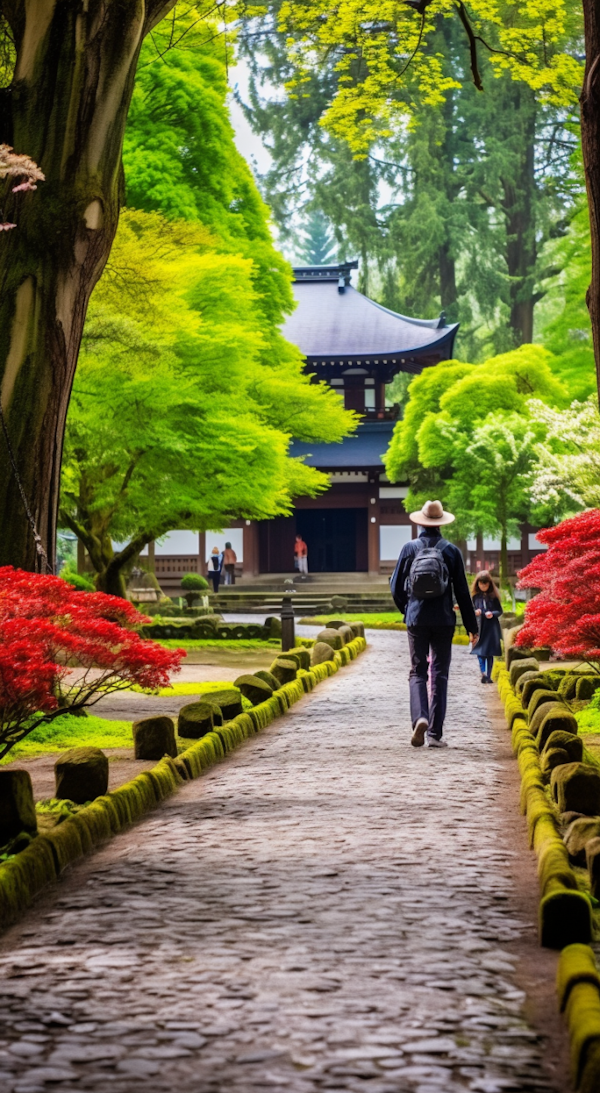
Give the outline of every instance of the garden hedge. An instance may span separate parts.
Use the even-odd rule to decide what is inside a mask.
[[[99,797],[48,832],[37,835],[24,850],[0,865],[0,928],[6,927],[22,914],[41,890],[56,880],[67,866],[140,818],[177,790],[184,782],[197,778],[239,745],[265,728],[323,680],[334,674],[367,647],[364,637],[358,636],[341,650],[334,652],[331,660],[308,670],[298,669],[296,678],[280,687],[270,698],[211,731],[190,746],[176,758],[165,756],[150,770],[141,773],[124,785]]]

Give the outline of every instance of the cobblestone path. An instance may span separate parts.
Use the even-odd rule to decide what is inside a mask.
[[[0,1089],[5,1093],[82,1090],[122,1093],[242,1093],[268,1089],[302,1093],[336,1090],[376,1093],[438,1093],[566,1090],[557,1045],[561,1038],[552,996],[553,955],[538,950],[535,932],[536,880],[522,820],[515,818],[516,764],[509,757],[506,738],[492,722],[493,696],[482,691],[476,666],[461,647],[455,652],[446,752],[408,747],[406,635],[373,632],[369,651],[203,779],[188,786],[139,825],[76,867],[0,943]],[[533,986],[546,983],[546,1018]]]

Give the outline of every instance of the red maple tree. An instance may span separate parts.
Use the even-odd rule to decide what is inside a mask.
[[[584,660],[597,670],[600,659],[600,510],[592,509],[566,520],[554,527],[537,532],[537,538],[549,548],[534,558],[519,574],[519,587],[540,590],[526,606],[525,623],[516,640],[517,645],[530,647],[549,646],[560,656]]]
[[[102,696],[137,684],[147,689],[168,685],[170,672],[179,669],[184,650],[166,650],[153,641],[142,638],[136,629],[147,620],[126,600],[104,594],[76,591],[61,578],[31,573],[9,567],[0,567],[0,758],[36,727],[64,713],[66,706],[75,711],[94,704]]]

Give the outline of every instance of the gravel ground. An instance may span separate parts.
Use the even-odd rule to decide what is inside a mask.
[[[446,751],[409,748],[406,635],[371,632],[368,651],[205,777],[191,784],[137,825],[73,868],[0,943],[0,1088],[7,1093],[43,1093],[44,1089],[126,1093],[243,1093],[268,1089],[304,1093],[333,1090],[375,1093],[517,1093],[566,1091],[565,1038],[552,989],[557,957],[538,948],[535,925],[537,901],[535,866],[518,809],[518,773],[493,689],[482,689],[476,667],[463,648],[455,648]]]

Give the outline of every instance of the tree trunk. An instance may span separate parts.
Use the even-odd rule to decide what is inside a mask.
[[[457,320],[458,306],[455,261],[450,254],[450,246],[447,242],[439,248],[439,261],[440,295],[442,309],[446,314],[447,321],[452,322]]]
[[[518,169],[508,177],[502,179],[502,206],[505,217],[507,238],[506,253],[510,313],[509,324],[513,334],[515,346],[533,341],[533,329],[537,256],[536,223],[535,141],[536,119],[535,93],[523,85],[512,84],[511,96],[515,102],[511,120],[517,127],[514,137],[520,142],[515,150],[519,156],[520,162]]]
[[[22,483],[50,562],[54,563],[62,449],[65,421],[88,302],[108,257],[115,234],[123,189],[121,159],[123,136],[140,48],[145,35],[173,5],[173,0],[91,0],[3,0],[2,11],[14,35],[17,57],[13,80],[2,117],[0,139],[36,160],[47,179],[19,205],[20,196],[9,193],[4,203],[5,220],[16,220],[17,228],[0,236],[0,393]],[[11,564],[35,570],[36,552],[17,487],[3,450],[0,462],[0,564]]]
[[[598,389],[600,393],[600,8],[597,0],[583,0],[586,53],[586,66],[582,93],[580,99],[582,150],[590,217],[592,264],[591,282],[587,294],[587,304],[590,315],[596,364]]]

